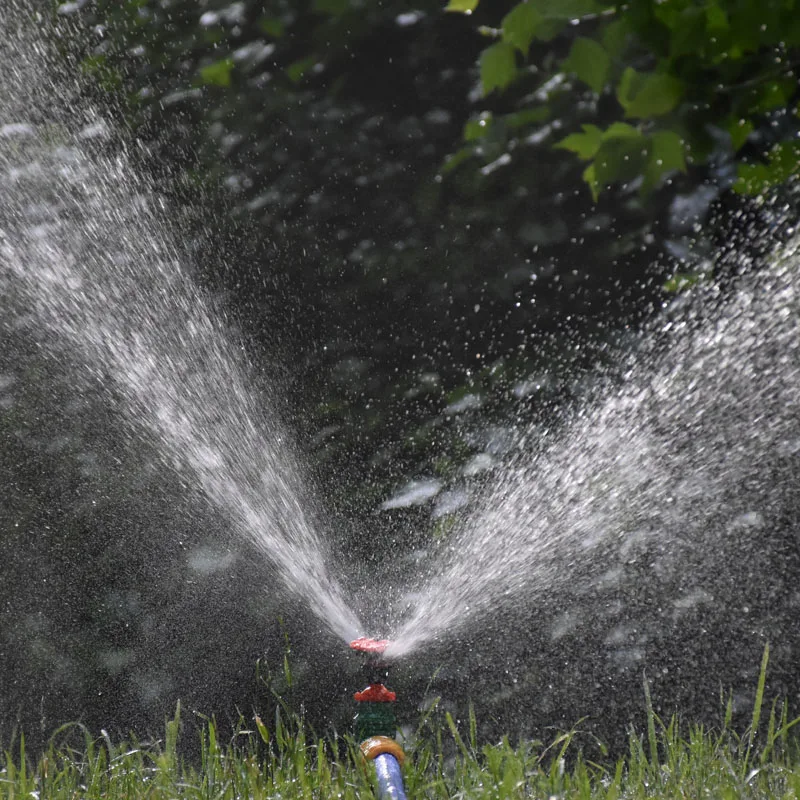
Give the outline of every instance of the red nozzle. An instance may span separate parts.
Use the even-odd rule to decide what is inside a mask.
[[[354,699],[358,702],[394,702],[396,699],[396,693],[387,689],[383,684],[377,683],[372,683],[364,691],[354,693]]]
[[[353,650],[371,655],[381,655],[391,642],[385,639],[374,639],[366,637],[361,638],[351,641],[349,646]]]

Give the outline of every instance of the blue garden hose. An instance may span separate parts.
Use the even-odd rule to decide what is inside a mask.
[[[404,785],[399,762],[393,755],[386,753],[375,757],[374,762],[377,776],[379,796],[380,800],[406,800]]]

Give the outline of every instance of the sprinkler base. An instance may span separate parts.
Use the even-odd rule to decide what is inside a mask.
[[[380,800],[406,800],[402,777],[401,766],[405,759],[405,755],[401,747],[393,738],[397,728],[393,705],[397,696],[382,683],[388,669],[381,656],[390,644],[389,640],[372,639],[364,637],[350,642],[350,647],[366,656],[364,671],[369,685],[363,691],[355,693],[354,698],[359,705],[354,721],[361,752],[366,759],[374,762]]]
[[[367,760],[373,760],[380,755],[387,754],[394,756],[401,766],[405,760],[405,754],[401,746],[392,738],[385,736],[373,736],[361,742],[359,747],[362,754]]]

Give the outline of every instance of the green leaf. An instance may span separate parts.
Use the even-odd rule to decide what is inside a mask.
[[[480,56],[480,77],[484,96],[496,89],[502,90],[512,81],[517,73],[515,48],[506,42],[499,42],[485,49]]]
[[[673,293],[677,293],[690,288],[700,282],[705,276],[701,273],[677,273],[664,283],[662,287],[665,292]]]
[[[685,142],[679,134],[673,131],[664,130],[653,133],[650,137],[650,159],[665,171],[677,170],[682,172],[686,172]]]
[[[536,32],[536,38],[543,42],[549,42],[561,33],[568,24],[567,20],[551,17],[543,18],[541,23]]]
[[[551,110],[547,104],[533,108],[523,109],[503,116],[503,120],[508,129],[515,130],[526,126],[540,123],[549,119],[551,115]]]
[[[769,170],[766,164],[756,163],[758,164],[740,164],[737,168],[738,177],[733,186],[734,191],[743,195],[757,196],[769,187]]]
[[[475,156],[475,152],[472,146],[467,146],[460,149],[454,153],[447,156],[440,170],[440,175],[445,175],[457,169],[463,163]]]
[[[119,90],[123,84],[123,78],[121,72],[116,68],[110,64],[106,56],[101,54],[86,57],[80,63],[80,68],[84,73],[92,76],[105,91],[111,92]]]
[[[587,160],[594,157],[602,144],[603,136],[603,131],[595,125],[582,125],[584,133],[574,133],[561,140],[554,145],[555,148],[564,149],[568,150],[574,153],[582,160]]]
[[[523,55],[527,55],[531,42],[536,34],[537,29],[541,26],[543,19],[542,15],[538,12],[532,2],[522,2],[513,8],[502,20],[503,40],[518,49]]]
[[[789,141],[777,144],[770,150],[768,163],[740,164],[738,168],[738,179],[734,185],[734,190],[740,194],[757,195],[800,174],[800,141]]]
[[[598,182],[602,186],[618,181],[629,181],[643,173],[648,155],[648,140],[641,133],[636,137],[623,137],[604,139],[594,159],[595,176]]]
[[[594,164],[592,162],[584,171],[582,176],[584,181],[586,182],[590,189],[594,202],[597,202],[601,188],[596,176],[596,172]]]
[[[727,127],[727,130],[731,138],[732,147],[734,152],[738,152],[745,143],[750,134],[754,128],[753,123],[745,119],[740,119],[730,122]]]
[[[708,39],[706,31],[707,11],[702,8],[690,6],[682,11],[670,26],[671,29],[669,47],[670,58],[675,59],[687,54],[696,53],[704,47]]]
[[[519,3],[503,18],[502,25],[504,41],[514,46],[526,55],[534,38],[547,42],[560,33],[568,22],[598,12],[600,8],[595,0],[524,0]]]
[[[717,34],[729,29],[728,15],[723,9],[713,4],[706,8],[706,24],[708,31]]]
[[[649,138],[649,149],[642,187],[642,194],[647,194],[659,186],[662,176],[666,173],[676,170],[686,172],[685,146],[683,140],[675,131],[665,131],[654,132]]]
[[[450,0],[444,10],[448,12],[458,12],[468,14],[472,14],[472,13],[478,5],[479,0]]]
[[[763,2],[748,2],[742,4],[730,18],[730,32],[734,48],[741,53],[756,52],[761,48],[763,35],[762,26],[766,23],[765,12],[770,4]]]
[[[617,139],[622,138],[637,139],[642,137],[641,131],[627,123],[621,122],[614,122],[603,133],[603,140]]]
[[[595,40],[582,37],[578,37],[573,43],[568,56],[562,63],[561,67],[563,71],[573,73],[597,93],[601,93],[609,77],[611,66],[611,58],[604,48]]]
[[[800,46],[800,14],[794,13],[787,24],[783,27],[783,40],[788,48]]]
[[[317,62],[313,56],[296,61],[286,67],[286,74],[290,81],[294,83],[298,83],[313,65]]]
[[[594,0],[528,0],[529,5],[533,5],[543,18],[567,21],[578,19],[591,14],[596,14],[602,10],[601,6]]]
[[[259,20],[258,25],[262,32],[273,38],[279,38],[285,33],[285,25],[280,19],[273,17],[268,17],[264,16]]]
[[[492,124],[493,118],[491,112],[482,112],[478,118],[469,120],[464,126],[463,137],[464,141],[473,141],[484,137],[488,132]]]
[[[626,123],[616,121],[605,132],[593,125],[584,125],[584,134],[573,134],[560,142],[555,146],[574,152],[584,159],[595,157],[583,173],[583,178],[589,187],[595,203],[603,187],[613,182],[630,180],[643,173],[650,152],[651,144],[650,138],[643,135],[641,131]]]
[[[619,58],[626,48],[628,40],[631,35],[630,21],[624,17],[610,22],[603,30],[601,36],[601,41],[602,45],[607,52],[613,53]]]
[[[626,118],[651,118],[661,116],[673,110],[681,99],[684,87],[682,82],[668,73],[638,73],[629,67],[624,72],[617,90],[617,98],[624,109]]]
[[[618,101],[624,110],[632,103],[635,96],[642,87],[644,80],[644,76],[631,67],[627,67],[624,71],[618,84],[616,93]]]
[[[231,73],[234,66],[233,58],[226,58],[221,60],[200,68],[199,73],[201,82],[207,85],[214,85],[222,87],[226,87],[230,86],[231,80]]]
[[[786,106],[797,88],[797,79],[786,78],[767,82],[758,89],[757,98],[751,107],[754,112],[766,113],[772,110]]]

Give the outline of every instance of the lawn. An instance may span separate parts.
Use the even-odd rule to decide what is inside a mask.
[[[800,751],[792,733],[796,720],[789,720],[785,704],[764,707],[764,685],[768,655],[765,651],[751,722],[743,733],[732,730],[729,702],[717,730],[682,726],[674,719],[666,724],[654,713],[646,687],[647,730],[630,734],[628,753],[616,760],[590,761],[583,758],[580,725],[544,744],[534,742],[481,744],[477,739],[475,717],[471,714],[467,730],[462,732],[448,714],[439,726],[426,716],[408,744],[404,774],[408,798],[544,798],[627,798],[800,798]],[[374,798],[373,779],[354,743],[345,737],[322,739],[311,734],[299,719],[282,710],[267,724],[256,716],[251,727],[242,723],[223,740],[216,724],[208,720],[202,728],[200,759],[183,760],[178,744],[181,722],[179,709],[167,723],[163,739],[151,743],[113,742],[106,733],[96,739],[78,725],[66,726],[55,733],[47,750],[34,761],[26,754],[23,736],[0,759],[0,798],[98,798],[117,800],[193,798],[208,800],[279,798],[285,800]]]

